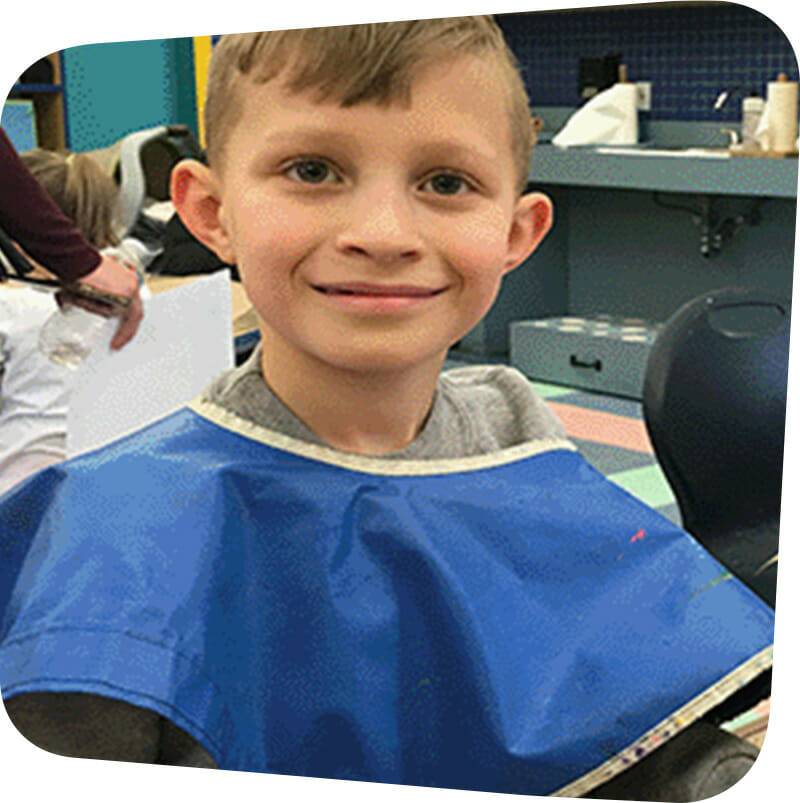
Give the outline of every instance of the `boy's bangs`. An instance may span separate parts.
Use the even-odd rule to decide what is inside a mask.
[[[496,41],[497,31],[477,18],[454,18],[454,19],[400,22],[377,25],[358,25],[276,32],[254,36],[249,47],[241,52],[238,64],[239,70],[257,82],[267,82],[282,74],[285,87],[292,92],[314,91],[320,100],[336,99],[345,107],[364,102],[390,103],[395,101],[408,102],[414,72],[445,56],[502,52],[502,41]]]

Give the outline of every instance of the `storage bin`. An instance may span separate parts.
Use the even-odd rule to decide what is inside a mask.
[[[572,316],[520,321],[513,322],[510,327],[510,363],[532,379],[637,399],[641,399],[647,359],[660,324],[641,319],[597,315],[589,318]]]

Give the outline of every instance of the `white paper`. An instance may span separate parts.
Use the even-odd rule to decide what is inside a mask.
[[[568,147],[591,144],[630,145],[638,142],[638,116],[636,86],[631,83],[618,83],[596,95],[570,117],[566,124],[552,140],[552,144],[559,147]]]
[[[194,398],[219,374],[234,364],[230,278],[228,271],[223,270],[143,300],[145,315],[136,337],[121,350],[113,352],[105,348],[95,348],[77,371],[67,418],[67,457],[96,448],[165,416]],[[109,339],[116,327],[116,321],[108,321]]]
[[[755,130],[754,137],[759,146],[765,150],[769,150],[771,146],[770,111],[769,101],[767,101],[764,107]]]

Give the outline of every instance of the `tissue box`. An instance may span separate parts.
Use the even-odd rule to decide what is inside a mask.
[[[510,363],[533,379],[637,399],[641,399],[646,365],[650,350],[660,325],[640,319],[599,315],[588,318],[571,316],[512,322],[510,329]]]

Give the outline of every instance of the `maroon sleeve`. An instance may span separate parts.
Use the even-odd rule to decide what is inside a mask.
[[[4,130],[0,127],[0,227],[32,257],[65,281],[74,281],[88,274],[99,265],[101,258],[97,250],[88,243],[72,221],[65,216],[21,160]]]

